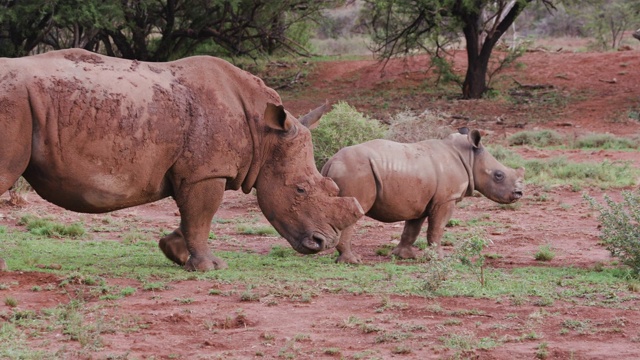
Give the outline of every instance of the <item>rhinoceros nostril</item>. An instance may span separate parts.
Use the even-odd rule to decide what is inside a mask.
[[[303,244],[307,249],[316,252],[320,252],[318,251],[324,250],[326,241],[325,237],[319,234],[313,234],[313,235],[303,240]]]

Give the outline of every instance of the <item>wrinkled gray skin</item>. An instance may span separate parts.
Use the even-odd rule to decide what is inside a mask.
[[[260,208],[274,227],[300,253],[314,253],[336,246],[341,230],[357,221],[363,212],[355,199],[337,197],[338,189],[334,182],[321,176],[315,167],[309,126],[319,119],[326,105],[298,120],[283,109],[279,95],[256,77],[220,59],[202,56],[165,63],[147,63],[106,57],[78,49],[70,49],[17,59],[0,59],[0,194],[4,193],[22,175],[43,198],[68,210],[90,213],[101,213],[152,202],[170,196],[174,198],[181,214],[180,227],[160,240],[160,247],[168,258],[190,270],[203,271],[226,267],[225,262],[211,254],[207,242],[212,218],[222,200],[224,191],[241,189],[246,193],[256,188]]]
[[[384,140],[375,140],[342,149],[325,164],[321,173],[332,178],[340,189],[340,195],[356,197],[368,217],[384,222],[406,221],[398,247],[393,250],[393,254],[401,258],[416,258],[412,248],[426,219],[428,219],[427,238],[429,245],[436,245],[438,253],[442,257],[440,243],[445,227],[452,215],[456,203],[476,190],[495,202],[506,204],[515,202],[523,196],[524,168],[512,169],[504,166],[485,150],[481,142],[481,135],[477,130],[469,131],[465,127],[460,134],[453,134],[442,140],[430,140],[409,144],[400,143]],[[337,247],[339,254],[337,262],[360,263],[360,257],[351,250],[352,225],[343,231]]]

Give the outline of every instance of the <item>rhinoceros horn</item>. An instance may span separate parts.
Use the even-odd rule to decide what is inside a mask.
[[[298,119],[306,128],[312,129],[317,126],[317,122],[323,115],[325,113],[329,110],[330,106],[328,101],[325,101],[325,103],[317,108],[311,111],[307,114]]]

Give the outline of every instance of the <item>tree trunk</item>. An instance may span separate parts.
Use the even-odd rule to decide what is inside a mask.
[[[469,12],[461,11],[459,14],[464,24],[463,31],[466,40],[468,64],[466,76],[463,85],[463,99],[480,99],[487,89],[486,76],[491,55],[493,49],[500,38],[513,23],[515,19],[521,12],[532,0],[525,0],[512,3],[504,10],[508,10],[504,17],[496,19],[496,26],[487,33],[483,41],[480,40],[481,33],[485,30],[481,25],[481,12]]]
[[[463,99],[476,99],[481,98],[486,89],[486,77],[488,62],[491,52],[485,50],[485,47],[480,44],[480,33],[482,29],[480,25],[480,19],[478,14],[465,14],[463,31],[466,42],[468,64],[465,79],[463,83],[462,93]]]

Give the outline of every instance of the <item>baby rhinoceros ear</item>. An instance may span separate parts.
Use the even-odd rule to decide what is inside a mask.
[[[482,147],[481,140],[482,136],[480,132],[480,131],[473,129],[475,130],[471,130],[468,134],[468,138],[470,143],[473,147],[474,149],[478,149]]]
[[[287,117],[287,114],[282,105],[276,105],[268,102],[264,114],[264,121],[266,126],[274,130],[287,131],[293,126],[292,120]]]

